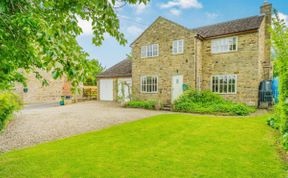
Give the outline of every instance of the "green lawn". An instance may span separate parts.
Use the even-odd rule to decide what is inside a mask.
[[[285,177],[284,173],[286,167],[284,163],[281,159],[276,149],[274,132],[266,124],[266,117],[242,118],[226,118],[207,116],[178,115],[161,115],[134,122],[112,127],[104,130],[81,135],[17,151],[13,151],[0,155],[0,177],[13,177],[17,178],[26,177],[32,178],[37,177],[127,177],[181,177],[246,178],[272,178]]]

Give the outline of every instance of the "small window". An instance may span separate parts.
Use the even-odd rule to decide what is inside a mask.
[[[157,44],[150,44],[152,45],[142,46],[141,49],[141,58],[154,57],[159,55],[159,45]]]
[[[214,53],[221,53],[226,52],[237,51],[237,47],[238,39],[237,37],[228,37],[230,38],[225,38],[212,40],[211,45],[211,52]]]
[[[141,78],[141,85],[140,89],[142,93],[157,93],[158,91],[158,77],[156,76],[144,76],[142,77]]]
[[[211,77],[213,78],[212,79],[211,83],[212,92],[223,94],[236,94],[237,84],[237,76],[235,75],[215,75]]]
[[[172,44],[172,54],[179,54],[183,53],[184,49],[184,40],[174,40]]]

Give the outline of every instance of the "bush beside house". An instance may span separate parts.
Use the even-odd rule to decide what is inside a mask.
[[[175,101],[174,104],[173,110],[179,112],[203,113],[219,113],[233,115],[247,115],[255,111],[255,108],[250,107],[244,104],[236,103],[226,100],[222,97],[216,94],[209,91],[198,91],[188,90]]]
[[[0,94],[0,130],[2,130],[7,122],[11,117],[14,112],[20,110],[22,106],[22,103],[19,96],[15,94],[10,92],[3,92],[1,93]]]

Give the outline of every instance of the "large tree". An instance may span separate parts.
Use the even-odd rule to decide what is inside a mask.
[[[93,32],[94,36],[93,43],[98,46],[102,44],[105,32],[109,34],[113,37],[123,46],[126,42],[124,35],[119,30],[119,20],[115,12],[115,6],[120,6],[127,3],[146,3],[150,0],[123,0],[119,1],[111,0],[0,0],[0,90],[6,89],[12,86],[16,81],[25,84],[25,72],[31,72],[35,73],[36,77],[46,83],[39,72],[40,70],[51,71],[55,79],[65,75],[72,82],[73,86],[78,86],[79,82],[83,82],[89,68],[87,62],[87,55],[76,41],[76,37],[81,34],[82,30],[77,23],[79,18],[92,22]]]

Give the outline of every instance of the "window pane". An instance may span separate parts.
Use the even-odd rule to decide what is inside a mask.
[[[145,78],[144,77],[140,78],[143,80],[141,82],[142,86],[142,92],[145,92]]]
[[[224,88],[223,92],[226,93],[227,93],[227,86],[228,88],[227,80],[227,76],[224,76],[223,79],[223,88]]]
[[[223,93],[224,89],[223,82],[224,84],[222,76],[219,80],[220,82],[220,88],[219,92],[222,93]]]
[[[154,92],[154,77],[152,77],[151,80],[151,92]]]
[[[155,44],[153,46],[153,52],[152,56],[158,56],[158,46],[159,45]]]
[[[213,82],[212,83],[213,87],[212,91],[215,92],[219,92],[218,89],[218,83],[219,85],[218,81],[219,83],[218,78],[219,77],[215,76],[213,78]]]
[[[176,54],[178,53],[178,40],[174,40],[176,41],[173,41],[173,53]]]
[[[183,53],[184,43],[184,41],[183,40],[179,40],[179,48],[178,52],[181,53]]]
[[[232,91],[232,80],[231,76],[229,76],[228,81],[228,93],[231,93]]]
[[[234,93],[236,92],[236,82],[235,75],[231,80],[231,89],[232,87],[231,92]]]
[[[234,85],[231,86],[232,88],[231,92],[234,93],[236,92],[236,86]]]
[[[158,90],[158,87],[157,89],[158,85],[158,81],[156,76],[155,79],[155,92],[159,91]]]
[[[152,50],[152,45],[150,45],[146,48],[148,48],[147,51],[148,49],[147,55],[148,57],[152,57],[152,52],[153,48]]]
[[[216,80],[216,78],[214,77],[212,77],[212,92],[216,92],[215,86]]]

